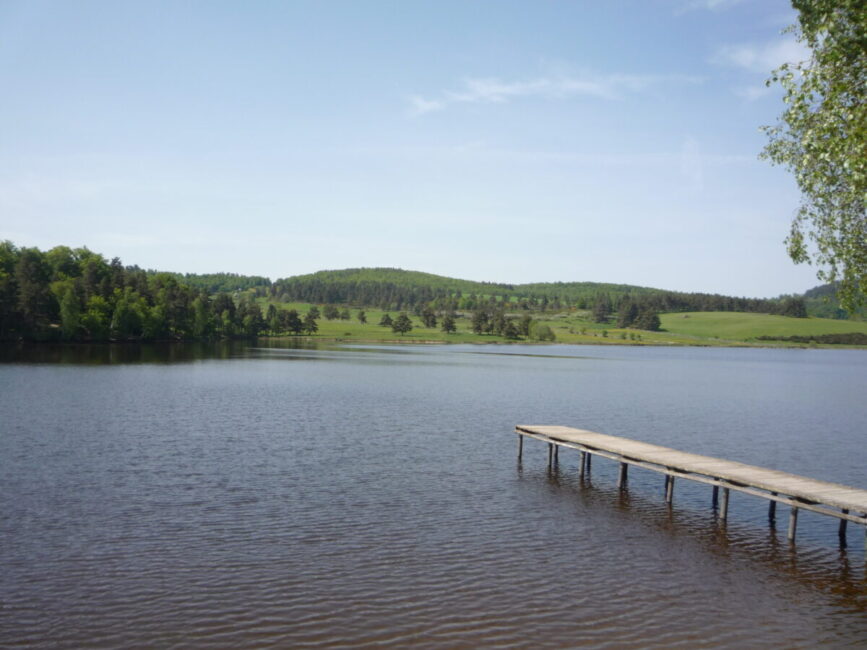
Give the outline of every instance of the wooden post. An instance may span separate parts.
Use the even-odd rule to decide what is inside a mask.
[[[666,493],[665,500],[667,504],[671,504],[673,499],[674,481],[674,476],[669,475],[667,476],[668,480],[666,486]]]
[[[588,452],[587,451],[586,460],[586,473],[590,473],[591,468],[591,464],[592,454]]]
[[[847,523],[848,523],[846,519],[840,519],[838,533],[841,548],[845,549],[847,546]],[[848,514],[849,510],[844,508],[842,511],[843,514]]]
[[[719,486],[714,485],[712,491],[712,505],[713,509],[717,509],[719,501]]]
[[[555,464],[559,465],[559,445],[554,444],[554,460]]]
[[[548,467],[549,471],[552,467],[553,463],[553,457],[554,449],[553,451],[554,446],[553,443],[548,443]]]
[[[618,481],[618,488],[623,489],[626,485],[627,480],[628,464],[624,462],[621,462],[620,465]]]
[[[769,503],[768,516],[769,521],[773,527],[775,522],[776,502],[775,500],[771,499]],[[771,492],[772,497],[778,494],[775,492]]]
[[[518,437],[518,461],[522,460],[523,441],[524,437],[523,435],[519,434]]]
[[[727,516],[729,500],[729,488],[723,488],[722,495],[721,503],[719,511],[719,518],[722,522],[727,520]]]
[[[586,462],[587,456],[587,452],[581,450],[579,461],[579,477],[583,478],[585,471]]]
[[[792,507],[790,511],[789,525],[788,530],[788,539],[790,542],[794,542],[796,534],[798,513],[798,507]]]

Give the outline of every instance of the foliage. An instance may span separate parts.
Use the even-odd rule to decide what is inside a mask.
[[[789,254],[796,263],[813,262],[819,266],[818,277],[828,283],[840,279],[839,292],[841,304],[850,311],[867,302],[867,3],[863,0],[792,0],[799,13],[799,24],[791,29],[811,50],[810,60],[794,64],[787,64],[775,71],[768,83],[777,82],[781,84],[787,106],[776,126],[763,127],[769,138],[763,157],[788,168],[794,175],[802,194],[802,203],[793,221],[790,234],[786,241]]]
[[[611,312],[611,304],[610,299],[607,293],[598,294],[593,305],[592,314],[594,322],[599,323],[606,323]]]
[[[815,317],[839,319],[862,319],[867,318],[867,304],[849,312],[843,309],[840,305],[837,295],[839,283],[830,283],[817,286],[805,292],[802,297],[804,299],[809,316]]]
[[[60,245],[45,252],[35,248],[17,248],[10,242],[1,242],[0,247],[0,339],[89,341],[179,339],[196,339],[242,335],[254,336],[260,332],[264,324],[258,305],[244,299],[237,309],[231,296],[224,294],[213,296],[184,284],[173,274],[148,273],[136,267],[124,267],[117,257],[109,261],[85,248],[73,249]]]
[[[233,293],[253,289],[267,289],[271,284],[270,279],[260,276],[246,276],[235,273],[188,274],[171,273],[178,281],[192,288],[203,290],[210,294],[224,292]],[[159,271],[147,270],[148,274],[157,274]]]
[[[631,326],[638,319],[639,313],[639,308],[637,303],[632,300],[624,300],[621,305],[618,311],[617,328],[626,328]]]
[[[315,334],[318,330],[318,325],[316,321],[316,315],[319,311],[312,307],[305,316],[302,323],[302,331],[306,334],[310,335]]]
[[[377,268],[319,272],[275,281],[269,289],[271,299],[286,302],[292,301],[374,307],[390,311],[413,309],[420,316],[425,308],[442,312],[486,310],[555,312],[570,308],[589,309],[599,300],[607,301],[606,320],[625,298],[648,305],[658,312],[683,311],[744,311],[774,314],[779,305],[777,300],[741,298],[711,294],[674,292],[635,286],[583,282],[561,283],[541,283],[518,285],[482,283],[411,271]]]
[[[427,328],[435,328],[437,324],[437,320],[435,312],[427,305],[421,312],[420,316],[423,324]]]
[[[650,309],[645,309],[640,312],[632,325],[637,329],[652,331],[660,331],[661,323],[658,314]]]
[[[405,312],[402,312],[393,322],[391,326],[393,332],[403,335],[409,332],[413,329],[412,321]]]
[[[556,340],[556,336],[550,326],[534,321],[530,325],[529,335],[533,340],[542,341],[547,341],[552,342]]]
[[[798,318],[807,318],[808,316],[805,302],[803,298],[797,297],[787,297],[781,302],[780,315]]]

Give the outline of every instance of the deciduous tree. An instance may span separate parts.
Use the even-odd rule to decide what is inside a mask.
[[[315,307],[312,307],[305,316],[303,323],[303,332],[309,335],[315,334],[318,330],[318,325],[313,315]]]
[[[769,140],[762,156],[787,168],[794,174],[802,195],[802,201],[786,241],[789,254],[796,263],[809,262],[818,265],[818,277],[827,283],[840,279],[839,294],[841,305],[850,311],[867,301],[867,3],[863,0],[792,0],[798,12],[798,24],[790,28],[810,50],[810,58],[802,62],[784,65],[774,72],[767,84],[778,83],[783,87],[786,108],[776,125],[764,127]]]

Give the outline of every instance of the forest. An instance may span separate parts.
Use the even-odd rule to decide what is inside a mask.
[[[517,310],[547,312],[571,308],[582,309],[604,309],[608,314],[618,311],[626,301],[636,304],[641,311],[667,312],[688,311],[731,311],[806,316],[797,297],[782,299],[742,298],[703,293],[685,293],[628,285],[583,282],[567,283],[562,282],[515,285],[472,282],[398,269],[349,269],[338,271],[327,271],[277,280],[266,289],[271,298],[283,302],[298,301],[372,306],[392,310],[411,310],[427,305],[442,311],[468,311],[499,304]]]
[[[77,341],[199,339],[217,337],[256,336],[264,326],[261,309],[249,292],[236,299],[227,292],[210,292],[208,286],[195,285],[175,274],[145,271],[135,266],[124,266],[117,257],[110,261],[86,248],[55,247],[45,252],[32,248],[18,248],[9,241],[0,243],[0,340]]]

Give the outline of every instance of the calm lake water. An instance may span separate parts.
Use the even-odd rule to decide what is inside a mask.
[[[766,501],[733,493],[727,528],[715,524],[708,487],[678,481],[673,508],[664,506],[662,476],[634,468],[627,493],[616,490],[616,463],[596,458],[589,480],[577,480],[578,452],[561,452],[558,471],[547,473],[545,444],[527,440],[522,465],[517,464],[515,424],[564,424],[609,433],[867,488],[867,351],[549,346],[353,346],[300,349],[262,346],[41,348],[34,352],[5,352],[0,380],[0,646],[79,647],[593,647],[778,647],[855,646],[867,644],[867,587],[863,527],[850,526],[848,552],[837,546],[837,520],[802,512],[796,548],[785,542],[786,507],[780,507],[777,531],[767,526]]]

